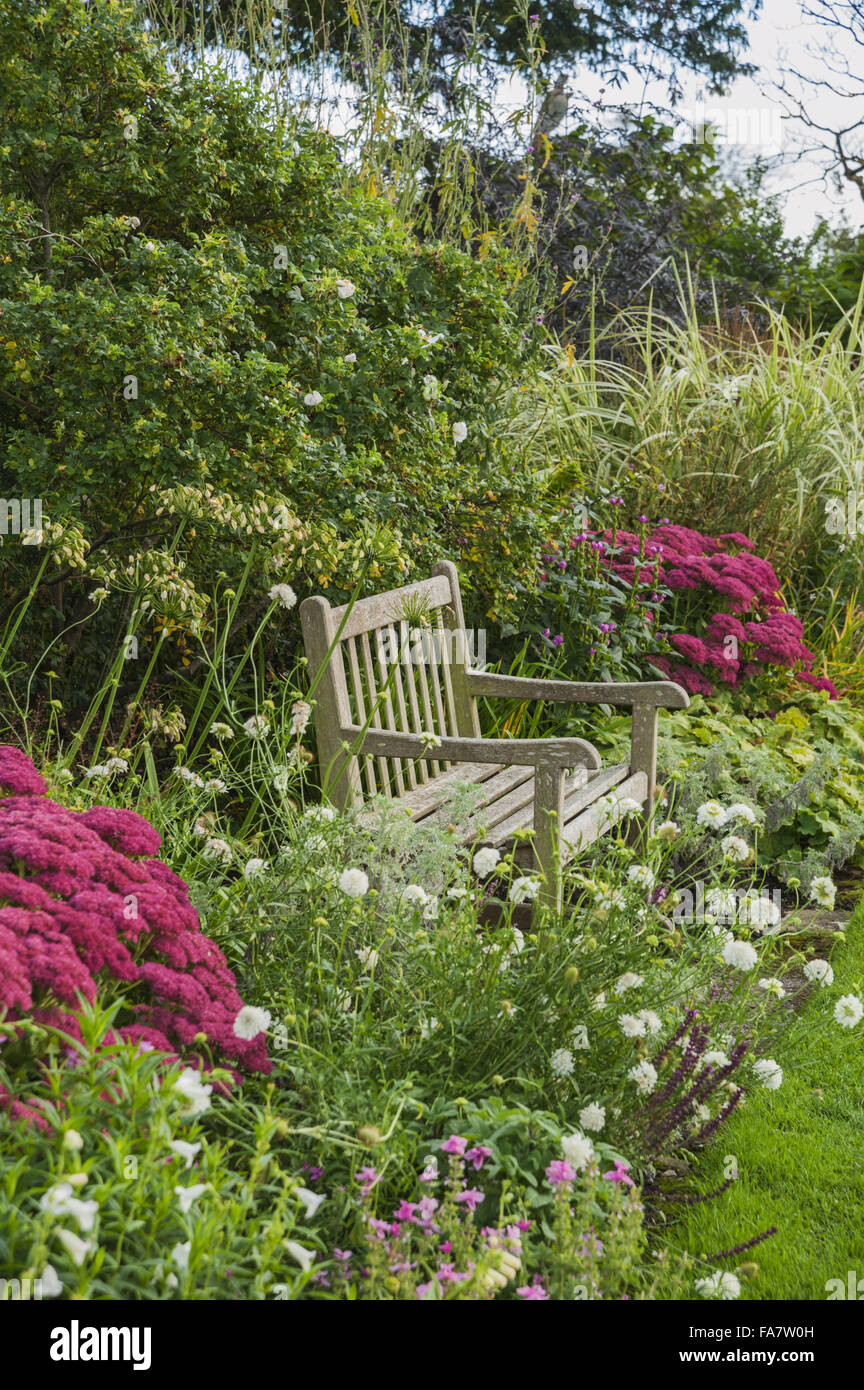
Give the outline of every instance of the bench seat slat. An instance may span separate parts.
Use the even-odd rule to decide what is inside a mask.
[[[629,773],[629,765],[619,764],[602,770],[590,777],[586,783],[578,773],[569,773],[565,782],[565,804],[563,822],[561,829],[562,839],[566,839],[567,825],[583,809],[622,783]],[[488,842],[496,847],[504,843],[518,831],[533,828],[533,800],[534,780],[532,772],[530,786],[519,791],[530,792],[521,803],[521,809],[516,809],[506,819],[494,823],[490,828]]]

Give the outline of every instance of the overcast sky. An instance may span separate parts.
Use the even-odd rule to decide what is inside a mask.
[[[685,82],[684,112],[695,116],[703,109],[726,130],[731,144],[741,142],[744,159],[757,153],[777,157],[779,166],[771,174],[769,187],[783,192],[787,229],[792,234],[808,233],[820,216],[858,228],[864,226],[864,201],[855,188],[847,184],[839,192],[824,178],[825,158],[794,159],[794,154],[809,137],[799,123],[783,119],[783,106],[772,86],[781,79],[781,68],[790,66],[817,77],[826,75],[826,63],[814,51],[829,41],[826,28],[803,16],[799,0],[764,0],[762,14],[749,24],[751,44],[747,58],[760,69],[754,78],[736,80],[725,97],[705,99],[699,80]],[[821,88],[817,96],[807,93],[823,124],[848,125],[852,111],[864,121],[864,101],[844,101]],[[845,35],[845,42],[837,41],[841,55],[860,76],[860,86],[864,93],[864,50]],[[633,83],[627,93],[637,100],[640,88]]]

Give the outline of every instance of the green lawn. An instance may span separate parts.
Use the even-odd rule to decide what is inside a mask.
[[[864,1284],[864,1021],[851,1031],[833,1022],[833,1004],[841,993],[860,993],[864,974],[864,900],[853,913],[845,943],[838,943],[830,957],[836,978],[831,990],[815,991],[773,1055],[784,1069],[784,1081],[779,1091],[757,1090],[700,1160],[696,1172],[699,1192],[706,1192],[722,1183],[725,1156],[735,1155],[740,1175],[727,1193],[696,1208],[686,1208],[669,1234],[673,1245],[680,1245],[696,1255],[710,1255],[740,1244],[773,1225],[778,1233],[751,1251],[720,1262],[722,1268],[733,1270],[741,1260],[758,1262],[759,1272],[754,1281],[742,1280],[742,1299],[826,1299],[826,1281],[836,1277],[846,1282],[848,1271],[855,1270]],[[807,1024],[821,1024],[812,1032]]]

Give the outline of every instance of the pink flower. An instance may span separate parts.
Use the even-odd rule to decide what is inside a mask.
[[[576,1171],[567,1160],[553,1160],[545,1170],[546,1176],[551,1186],[556,1186],[573,1181],[577,1175]]]
[[[475,1170],[479,1170],[482,1168],[484,1161],[492,1156],[492,1150],[482,1145],[477,1145],[466,1151],[465,1156],[466,1162],[471,1162]]]
[[[549,1296],[541,1284],[532,1284],[517,1288],[517,1295],[521,1298],[527,1301],[549,1301]]]
[[[634,1186],[633,1180],[629,1177],[628,1172],[629,1165],[621,1160],[615,1160],[615,1165],[614,1169],[602,1175],[603,1179],[618,1184],[624,1184],[631,1187]]]
[[[380,1180],[380,1176],[375,1169],[369,1166],[364,1166],[356,1172],[355,1177],[357,1181],[361,1183],[361,1192],[363,1196],[367,1196],[371,1192],[373,1188]]]
[[[465,1152],[468,1140],[457,1135],[452,1135],[440,1145],[443,1152],[461,1157]]]
[[[457,1194],[455,1199],[457,1203],[465,1203],[473,1214],[477,1207],[484,1199],[485,1194],[481,1190],[468,1188]]]

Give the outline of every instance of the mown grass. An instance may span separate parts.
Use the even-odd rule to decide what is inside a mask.
[[[814,991],[804,1006],[802,1023],[821,1021],[812,1033],[793,1027],[772,1054],[784,1069],[784,1082],[776,1093],[761,1089],[749,1097],[746,1107],[733,1119],[697,1167],[698,1190],[707,1193],[723,1181],[724,1163],[729,1155],[737,1157],[739,1176],[727,1193],[698,1207],[685,1209],[670,1235],[671,1243],[708,1256],[740,1244],[773,1225],[778,1233],[751,1251],[718,1262],[730,1271],[743,1261],[759,1264],[755,1279],[742,1279],[742,1298],[752,1300],[827,1299],[826,1283],[832,1279],[846,1280],[851,1269],[864,1279],[864,1058],[860,1037],[837,1026],[831,1014],[839,992],[859,991],[864,971],[864,900],[853,913],[845,941],[831,954],[836,986],[829,992]]]

